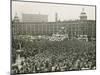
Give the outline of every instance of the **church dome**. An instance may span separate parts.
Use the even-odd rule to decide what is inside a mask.
[[[80,20],[87,20],[87,15],[85,11],[84,12],[84,8],[83,8],[81,13],[80,16]]]
[[[16,16],[15,14],[13,22],[14,21],[15,22],[19,22],[20,21],[18,16],[16,12]]]

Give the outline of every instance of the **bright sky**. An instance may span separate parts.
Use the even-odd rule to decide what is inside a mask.
[[[87,13],[88,18],[87,19],[91,20],[95,20],[95,6],[89,6],[75,5],[69,5],[65,4],[67,5],[61,4],[57,4],[43,3],[29,2],[23,2],[13,1],[12,4],[12,16],[13,18],[16,12],[21,20],[22,16],[22,13],[31,14],[40,14],[38,13],[43,14],[49,15],[48,16],[48,21],[55,21],[55,13],[58,13],[58,17],[61,21],[66,20],[72,20],[79,19],[80,14],[82,10],[82,8],[84,8],[86,13]]]

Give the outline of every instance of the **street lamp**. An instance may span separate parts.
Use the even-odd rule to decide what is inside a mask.
[[[23,51],[21,48],[21,43],[19,43],[19,45],[20,49],[16,50],[17,55],[16,64],[17,65],[19,70],[20,70],[22,66],[21,67],[21,62],[24,61],[20,58],[22,57],[20,56]]]

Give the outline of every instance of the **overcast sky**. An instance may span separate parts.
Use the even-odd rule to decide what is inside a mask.
[[[87,17],[89,17],[86,19],[91,20],[95,20],[95,7],[93,6],[87,6],[73,5],[69,5],[65,4],[67,5],[59,4],[55,4],[41,3],[27,2],[23,2],[13,1],[12,4],[12,16],[13,18],[16,12],[21,20],[22,16],[22,13],[31,14],[40,14],[38,13],[43,14],[49,15],[48,16],[48,21],[55,21],[55,13],[58,13],[58,17],[61,21],[66,20],[72,20],[79,19],[80,14],[82,10],[82,8],[84,8],[86,13],[87,13]]]

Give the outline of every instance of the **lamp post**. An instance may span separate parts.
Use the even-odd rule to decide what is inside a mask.
[[[19,46],[20,48],[17,50],[16,51],[17,55],[16,64],[17,65],[19,70],[20,70],[22,66],[21,67],[21,62],[24,60],[22,60],[20,55],[22,54],[20,53],[24,51],[21,49],[21,42],[20,44],[19,42]]]

